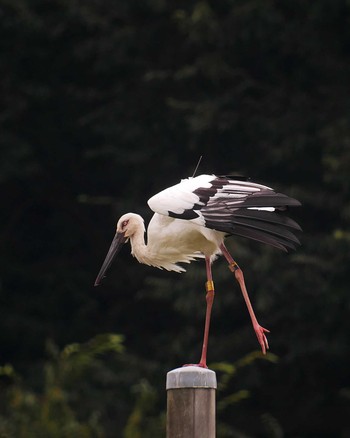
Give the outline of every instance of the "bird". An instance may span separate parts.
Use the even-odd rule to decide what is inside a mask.
[[[254,240],[287,252],[295,249],[301,243],[296,235],[302,228],[286,214],[288,208],[302,205],[299,201],[264,185],[250,181],[247,177],[220,176],[204,174],[198,176],[182,179],[179,183],[164,189],[148,199],[148,205],[154,213],[147,228],[147,241],[145,242],[145,231],[144,219],[137,213],[127,213],[121,216],[117,223],[115,235],[96,279],[95,286],[100,284],[115,257],[126,242],[130,241],[131,253],[140,263],[161,269],[180,273],[185,271],[183,264],[204,259],[206,270],[206,308],[204,332],[200,361],[195,366],[207,368],[207,355],[210,323],[215,291],[211,265],[220,255],[225,258],[240,287],[255,332],[263,354],[269,349],[267,337],[268,330],[259,324],[248,294],[242,269],[232,257],[225,244],[226,239],[231,236],[239,236]]]

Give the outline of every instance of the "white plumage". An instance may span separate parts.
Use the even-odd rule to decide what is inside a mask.
[[[204,258],[206,262],[207,280],[207,311],[202,356],[198,366],[206,366],[206,357],[211,308],[214,294],[214,287],[211,271],[211,264],[218,255],[223,254],[240,285],[258,339],[264,354],[268,346],[264,328],[259,325],[254,314],[245,286],[243,273],[231,256],[224,244],[225,238],[230,235],[242,236],[268,244],[283,250],[294,249],[299,242],[291,230],[300,230],[298,224],[283,214],[288,207],[301,205],[298,201],[285,195],[277,193],[269,187],[241,179],[211,175],[201,175],[194,178],[183,179],[180,183],[165,189],[148,200],[148,205],[155,212],[148,226],[146,244],[144,237],[145,229],[142,217],[133,213],[127,213],[120,218],[117,224],[116,234],[94,285],[99,284],[122,244],[130,239],[132,253],[140,263],[171,271],[182,272],[186,270],[178,263],[189,263],[194,260]]]

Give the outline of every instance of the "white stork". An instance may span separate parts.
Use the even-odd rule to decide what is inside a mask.
[[[205,258],[207,280],[205,285],[207,306],[201,359],[197,366],[207,367],[207,350],[211,312],[214,296],[214,286],[211,265],[218,255],[223,255],[240,286],[258,340],[264,355],[269,347],[265,333],[270,332],[259,324],[253,310],[245,284],[243,273],[228,251],[224,243],[225,238],[232,235],[243,236],[275,247],[285,251],[295,248],[300,242],[292,231],[301,229],[298,224],[284,214],[288,206],[300,206],[299,201],[279,193],[268,187],[240,178],[209,175],[201,175],[196,177],[185,179],[179,183],[160,192],[148,200],[149,207],[155,212],[148,226],[146,245],[144,237],[145,230],[143,218],[139,214],[129,213],[122,216],[117,223],[116,233],[94,285],[98,286],[122,245],[130,239],[132,255],[141,263],[170,271],[181,272],[186,270],[177,263],[188,263],[199,258]]]

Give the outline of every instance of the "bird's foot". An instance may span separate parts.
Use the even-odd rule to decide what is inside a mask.
[[[201,362],[197,364],[184,364],[183,367],[193,366],[198,367],[204,368],[208,368],[209,367],[205,364],[207,363],[203,363]]]
[[[265,334],[271,332],[267,329],[258,324],[254,326],[254,328],[255,332],[258,339],[258,341],[262,349],[262,354],[263,352],[264,356],[269,348],[268,340]]]

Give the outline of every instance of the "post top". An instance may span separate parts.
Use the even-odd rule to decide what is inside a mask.
[[[166,389],[193,388],[200,388],[215,389],[217,388],[216,375],[214,371],[208,369],[195,366],[187,366],[175,369],[167,373]]]

